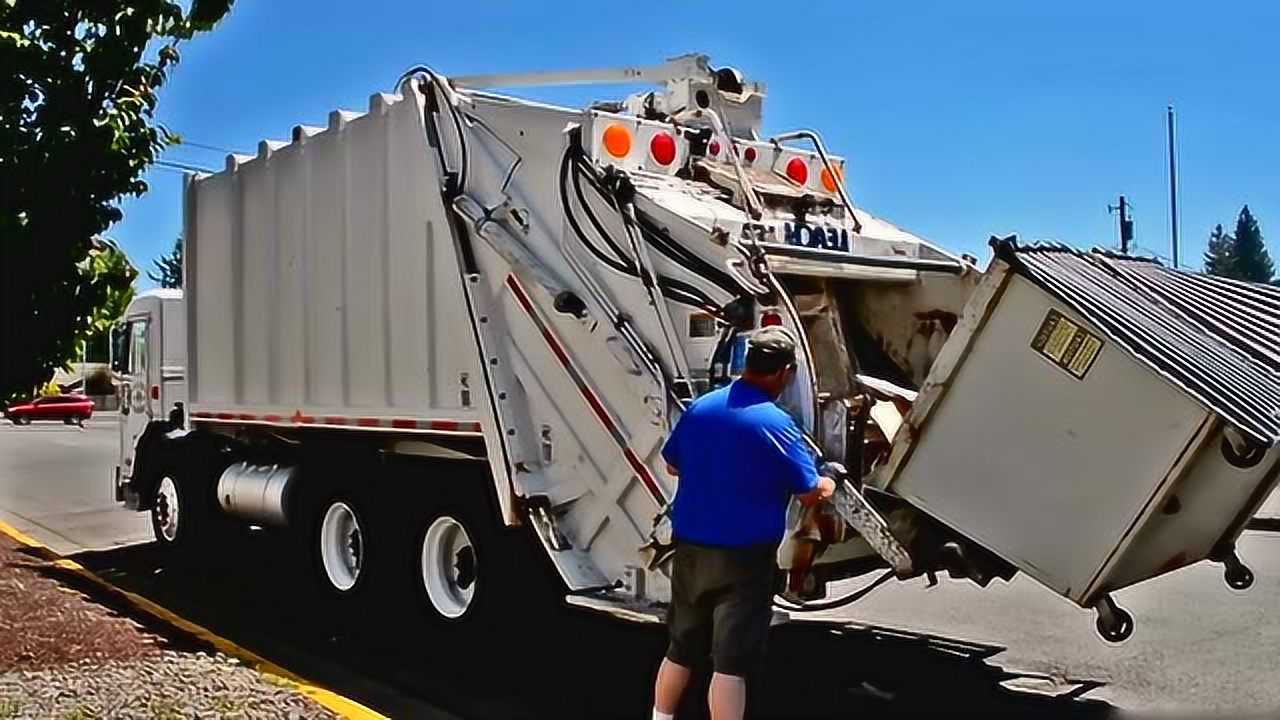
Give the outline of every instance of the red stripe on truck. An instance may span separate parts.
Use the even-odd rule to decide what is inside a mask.
[[[274,414],[261,415],[242,413],[194,411],[190,413],[192,419],[243,422],[264,423],[282,425],[320,425],[342,427],[349,427],[469,433],[480,434],[482,430],[480,422],[465,422],[454,420],[421,420],[409,418],[394,418],[330,416],[319,417],[302,414],[298,412],[290,416]]]
[[[666,500],[662,490],[649,470],[630,447],[626,439],[601,402],[574,365],[565,351],[551,331],[534,309],[531,301],[514,275],[508,274],[506,283],[521,306],[529,316],[556,357],[565,369],[596,416],[619,447],[630,466],[659,506],[665,505]]]

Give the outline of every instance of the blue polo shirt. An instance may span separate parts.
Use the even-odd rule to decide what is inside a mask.
[[[737,547],[780,542],[785,531],[786,508],[791,495],[809,492],[817,486],[816,460],[792,418],[757,387],[741,380],[697,398],[682,416],[661,451],[664,459],[678,470],[678,488],[670,513],[675,538],[705,546]]]

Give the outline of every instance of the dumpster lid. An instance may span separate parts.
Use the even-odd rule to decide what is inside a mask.
[[[1116,344],[1256,441],[1268,446],[1280,445],[1280,288],[1255,284],[1169,268],[1152,259],[1137,258],[1095,248],[1085,251],[1047,242],[1020,246],[1015,236],[990,240],[996,257],[1097,325]]]

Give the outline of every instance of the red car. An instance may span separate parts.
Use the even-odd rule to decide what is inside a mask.
[[[69,395],[45,396],[39,397],[29,402],[10,406],[4,410],[4,416],[17,426],[29,424],[34,420],[61,420],[67,424],[82,425],[85,420],[91,417],[93,410],[93,401],[84,395],[67,394]]]

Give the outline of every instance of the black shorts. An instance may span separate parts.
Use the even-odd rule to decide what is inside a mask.
[[[777,584],[776,544],[740,548],[719,548],[679,542],[672,563],[672,600],[667,619],[670,639],[666,658],[689,668],[711,657],[715,672],[744,677],[758,670],[763,662],[765,647],[772,616],[772,600]]]

